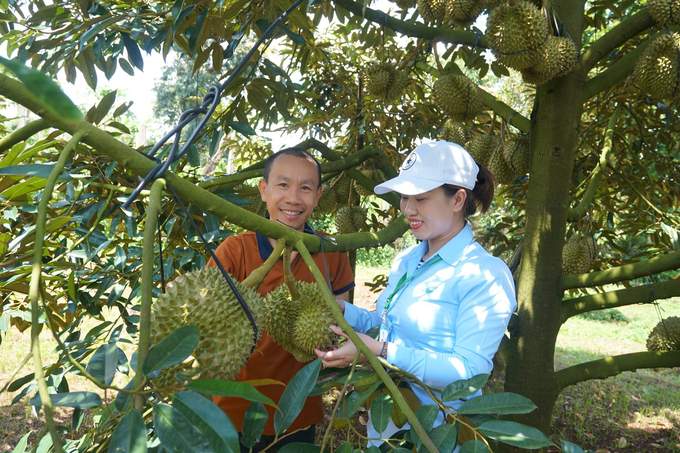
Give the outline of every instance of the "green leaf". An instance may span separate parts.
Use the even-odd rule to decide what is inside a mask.
[[[261,436],[268,419],[268,414],[263,404],[259,402],[253,402],[246,411],[243,422],[242,431],[241,443],[251,449],[259,440]]]
[[[434,425],[439,411],[437,405],[422,405],[414,412],[417,418],[426,432],[430,431]],[[415,446],[419,449],[422,444],[422,441],[412,424],[410,427],[410,432],[411,438]]]
[[[177,25],[177,21],[182,10],[184,2],[183,0],[176,0],[173,6],[172,11],[172,18],[173,28]]]
[[[69,98],[65,95],[57,84],[48,76],[41,72],[26,66],[19,62],[14,60],[10,60],[0,57],[0,63],[12,72],[31,92],[38,100],[63,119],[68,120],[78,120],[83,117],[82,113]]]
[[[479,440],[471,440],[462,445],[462,446],[458,453],[489,453],[489,449],[487,447],[485,443]]]
[[[280,24],[277,26],[282,29],[291,40],[292,41],[299,46],[306,46],[306,42],[303,36],[299,34],[293,32],[285,26]]]
[[[508,414],[525,414],[531,412],[536,409],[536,405],[529,399],[521,395],[510,393],[493,393],[471,398],[463,403],[457,410],[458,414],[499,414],[503,415]]]
[[[205,9],[198,15],[192,31],[188,38],[188,43],[191,56],[195,54],[195,53],[199,38],[209,9]]]
[[[478,427],[480,433],[490,438],[510,445],[528,449],[536,449],[553,445],[549,438],[538,429],[514,422],[498,420],[493,420],[484,423]]]
[[[87,372],[97,379],[101,383],[105,385],[110,385],[113,381],[116,371],[118,363],[118,348],[116,344],[104,344],[97,349],[90,360],[87,366]]]
[[[125,47],[127,51],[128,59],[134,66],[143,71],[144,62],[139,48],[136,42],[129,33],[121,33],[122,39]]]
[[[350,419],[358,409],[382,384],[382,381],[376,382],[363,392],[353,392],[347,396],[343,405],[341,405],[338,415],[338,418],[345,419]]]
[[[429,437],[440,452],[451,452],[455,448],[458,438],[458,424],[450,424],[446,423],[439,426],[434,429],[429,433]]]
[[[227,121],[227,125],[234,130],[247,137],[250,136],[257,135],[257,132],[253,129],[247,124],[242,123],[235,121]]]
[[[52,406],[69,407],[84,409],[91,409],[99,407],[102,405],[102,401],[99,395],[93,392],[83,391],[76,392],[53,394],[50,395]],[[34,406],[41,406],[42,402],[39,393],[35,397],[30,400],[30,404]]]
[[[457,400],[468,396],[474,393],[485,385],[489,378],[489,374],[480,374],[469,379],[457,381],[450,384],[442,391],[442,401],[447,402]]]
[[[193,392],[184,391],[175,394],[173,397],[173,407],[183,414],[191,424],[206,437],[212,448],[215,452],[234,453],[240,453],[238,432],[232,422],[223,410],[222,410],[210,400],[200,394]]]
[[[100,101],[97,105],[93,123],[98,124],[104,119],[112,107],[116,99],[117,89],[106,94]]]
[[[584,450],[579,446],[575,444],[565,440],[561,440],[561,445],[562,453],[584,453]]]
[[[182,413],[172,406],[165,404],[156,404],[153,409],[154,415],[154,425],[156,433],[164,448],[172,453],[192,453],[213,452],[208,441],[189,421]]]
[[[216,396],[235,397],[239,397],[249,401],[264,403],[276,407],[276,404],[269,398],[258,391],[251,385],[247,383],[240,382],[206,379],[198,379],[187,384],[186,389],[195,391],[201,393]]]
[[[54,168],[55,164],[25,164],[21,165],[13,165],[0,168],[0,175],[27,176],[31,176],[46,179],[48,178]],[[57,180],[64,181],[72,179],[67,173],[62,173]]]
[[[26,434],[19,440],[19,441],[12,452],[13,453],[25,453],[25,451],[27,444],[28,437],[30,436],[31,432],[30,432]]]
[[[113,433],[108,451],[110,452],[133,453],[143,453],[147,452],[147,436],[146,427],[142,415],[135,409],[131,409],[118,423]]]
[[[164,338],[150,349],[142,367],[143,374],[147,375],[154,371],[163,369],[171,366],[180,363],[192,354],[199,342],[200,334],[200,329],[196,326],[191,325],[181,327],[177,329]]]
[[[309,394],[313,388],[321,368],[321,358],[319,358],[301,368],[291,380],[284,391],[279,401],[279,410],[274,415],[274,430],[277,435],[282,434],[293,422],[300,412]]]
[[[348,441],[346,441],[340,445],[335,451],[335,453],[352,453],[351,443]]]
[[[286,444],[279,449],[278,448],[278,453],[321,453],[321,446],[311,444],[307,443],[297,442]],[[336,453],[340,450],[335,449],[335,453]]]
[[[123,392],[119,392],[116,396],[114,402],[115,407],[118,412],[124,412],[129,405],[130,405],[132,401],[132,397],[130,394]],[[132,378],[124,388],[124,389],[128,390],[132,390],[134,387],[134,378]]]
[[[186,154],[189,164],[194,167],[200,167],[201,163],[200,159],[200,155],[198,149],[195,145],[196,144],[191,144],[187,150]]]
[[[377,395],[371,404],[370,408],[371,420],[373,426],[378,433],[382,433],[390,422],[394,404],[390,395],[386,393],[382,393]]]

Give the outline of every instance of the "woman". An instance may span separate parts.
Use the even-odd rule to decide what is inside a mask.
[[[401,193],[401,210],[409,222],[414,235],[421,243],[401,252],[393,262],[387,286],[376,303],[376,313],[339,301],[346,320],[355,329],[372,352],[394,365],[414,375],[430,387],[442,389],[452,382],[491,372],[492,361],[516,305],[512,275],[503,261],[491,255],[476,242],[466,219],[479,209],[486,213],[493,198],[495,181],[492,174],[486,169],[477,165],[469,154],[457,144],[441,141],[420,145],[406,158],[398,176],[375,187],[377,195],[393,191]],[[341,348],[327,352],[316,350],[325,365],[331,367],[342,367],[351,364],[356,353],[356,346],[349,340]],[[399,429],[392,422],[383,433],[377,433],[369,422],[369,438],[387,438]],[[423,388],[415,385],[413,389],[422,404],[435,404]],[[361,333],[380,324],[380,335],[377,341]],[[435,426],[443,423],[444,415],[440,411]],[[347,337],[338,327],[333,326],[334,332]],[[462,403],[457,401],[448,404],[454,409]]]

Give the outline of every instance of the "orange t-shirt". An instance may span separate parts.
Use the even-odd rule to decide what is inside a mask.
[[[272,379],[288,384],[292,378],[306,364],[299,362],[285,349],[273,341],[266,331],[262,331],[260,339],[255,350],[235,380],[244,381],[263,379]],[[254,270],[261,266],[274,250],[267,238],[252,231],[228,237],[216,250],[215,255],[227,271],[238,281],[243,280]],[[311,255],[322,273],[326,276],[326,265],[331,284],[333,294],[341,294],[354,287],[354,279],[346,253],[336,252],[321,253],[317,252]],[[302,411],[286,432],[298,430],[322,421],[324,415],[321,396],[308,397]],[[245,413],[252,402],[236,397],[213,397],[213,402],[219,406],[230,418],[240,433]],[[269,272],[257,291],[263,296],[283,283],[283,265],[280,259]],[[297,281],[315,282],[311,272],[299,255],[294,260],[292,270]],[[258,386],[257,390],[278,403],[285,387],[281,385]],[[265,404],[269,416],[263,435],[274,435],[273,421],[275,409]],[[211,259],[207,266],[215,266],[215,262]]]

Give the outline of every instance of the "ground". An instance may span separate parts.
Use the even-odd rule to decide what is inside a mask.
[[[680,368],[659,370],[642,370],[635,373],[627,373],[602,381],[590,381],[567,388],[560,396],[556,404],[552,439],[559,444],[559,439],[565,439],[601,453],[680,452]],[[597,318],[579,317],[568,321],[563,328],[558,339],[555,368],[560,369],[570,364],[608,355],[644,350],[646,336],[658,319],[657,312],[650,306],[632,306],[619,309],[621,315]],[[31,431],[30,445],[44,427],[42,412],[37,418],[25,398],[12,406],[12,401],[18,392],[10,392],[4,387],[14,380],[31,372],[30,363],[17,371],[16,367],[29,353],[30,337],[28,332],[20,333],[13,329],[2,340],[0,347],[0,384],[3,388],[0,398],[0,452],[12,451],[23,435]],[[364,285],[383,270],[362,268],[357,273],[357,289],[354,303],[371,309],[377,296]],[[66,427],[68,438],[80,438],[93,424],[94,415],[86,410],[78,431],[72,431],[72,409],[57,408],[56,420]],[[680,301],[661,303],[662,316],[680,316]],[[44,358],[52,353],[53,347],[44,331],[41,335],[41,349]],[[499,372],[490,382],[487,391],[502,391],[503,374]],[[70,390],[92,389],[84,380],[77,377],[69,380]],[[365,433],[366,411],[359,413],[356,426],[358,432]],[[333,445],[337,446],[346,439],[348,429],[334,433]],[[328,414],[335,398],[331,395],[326,397]],[[350,433],[350,442],[356,442],[356,434]],[[125,384],[125,377],[121,374],[119,384]],[[112,395],[101,395],[110,401]]]

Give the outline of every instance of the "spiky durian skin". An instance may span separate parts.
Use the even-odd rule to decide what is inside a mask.
[[[529,170],[530,159],[529,148],[529,140],[527,136],[521,135],[512,135],[508,140],[504,146],[503,153],[505,160],[516,176],[525,175]]]
[[[155,344],[177,328],[188,325],[196,325],[201,331],[199,343],[192,355],[200,368],[204,370],[202,377],[213,379],[233,379],[245,364],[256,341],[251,324],[225,279],[219,269],[214,266],[187,273],[174,281],[152,306],[150,344]],[[254,314],[256,322],[260,326],[264,302],[255,291],[234,281],[235,285]],[[173,383],[175,372],[192,366],[188,363],[163,370],[155,383]]]
[[[393,0],[395,4],[404,10],[414,7],[418,4],[416,0]]]
[[[568,37],[564,36],[562,37],[550,36],[547,42],[537,50],[537,57],[533,66],[521,71],[523,82],[538,85],[542,84],[556,77],[560,77],[571,72],[578,56],[578,51],[573,41]]]
[[[433,22],[445,16],[446,8],[446,0],[417,0],[417,8],[419,13],[425,22]]]
[[[680,350],[680,317],[674,316],[673,317],[669,317],[659,322],[650,333],[646,342],[646,346],[649,351]]]
[[[517,176],[510,166],[508,164],[504,156],[504,146],[502,143],[493,154],[489,165],[489,169],[494,176],[497,183],[505,185],[513,184]]]
[[[670,101],[680,98],[680,88],[678,84],[678,47],[680,47],[680,34],[674,32],[671,34],[663,33],[651,42],[636,64],[633,74],[633,82],[644,92],[652,98]]]
[[[462,75],[446,74],[438,78],[435,82],[432,90],[435,102],[440,109],[453,121],[462,122],[473,120],[484,106],[478,86],[471,80],[467,77]]]
[[[347,176],[343,174],[337,176],[330,181],[330,185],[331,189],[335,192],[337,204],[341,204],[346,203],[349,199],[351,187],[351,179]]]
[[[366,89],[368,93],[384,100],[391,101],[399,98],[408,83],[408,78],[406,73],[396,68],[394,64],[387,62],[374,62],[367,65],[363,72],[363,78]]]
[[[335,192],[328,183],[322,183],[322,192],[321,196],[317,205],[317,209],[322,212],[334,212],[337,205],[337,197]]]
[[[491,160],[495,153],[500,150],[500,155],[502,155],[502,144],[499,137],[485,134],[481,134],[476,136],[469,142],[468,151],[475,161],[477,163],[487,168],[490,167]]]
[[[353,233],[366,230],[367,229],[366,218],[366,210],[358,206],[346,207],[348,206],[339,206],[336,212],[335,220],[335,224],[339,234],[344,234]]]
[[[487,42],[499,62],[514,69],[521,70],[532,66],[537,56],[536,50],[545,43],[548,36],[548,27],[546,18],[542,11],[532,3],[526,0],[517,0],[514,6],[507,4],[501,5],[491,10],[488,15],[486,32]]]
[[[446,17],[455,25],[461,27],[467,27],[474,23],[477,18],[484,9],[486,4],[481,0],[448,0],[446,4]]]
[[[676,25],[680,23],[680,0],[648,0],[646,7],[653,19],[659,24]]]
[[[274,340],[276,342],[289,351],[293,350],[293,345],[291,340],[292,334],[293,321],[298,313],[299,305],[298,300],[293,301],[290,297],[290,293],[284,284],[269,292],[264,298],[264,306],[263,327]]]
[[[441,131],[438,135],[438,139],[447,141],[451,143],[455,143],[465,148],[471,138],[471,129],[461,122],[456,122],[450,119],[447,119]]]
[[[365,187],[361,184],[354,180],[353,179],[353,184],[355,192],[361,196],[367,197],[368,196],[374,195],[373,191]],[[373,181],[377,182],[379,177],[377,170],[365,169],[360,172],[365,176],[366,176]]]
[[[595,241],[593,238],[587,238],[579,237],[570,239],[563,247],[562,262],[562,275],[574,275],[583,274],[589,272],[597,253]]]
[[[332,314],[323,299],[323,295],[320,290],[317,284],[298,282],[298,289],[300,296],[299,301],[299,309],[298,314],[294,321],[292,341],[301,350],[309,354],[314,355],[314,349],[327,350],[331,348],[335,334],[330,330],[329,326],[335,322]]]

